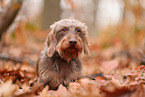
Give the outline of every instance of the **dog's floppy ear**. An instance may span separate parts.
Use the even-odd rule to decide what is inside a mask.
[[[84,50],[84,54],[89,55],[89,47],[88,49],[89,45],[88,40],[87,34],[88,36],[88,26],[87,28],[86,24],[84,24],[85,33],[86,33],[84,37],[83,38],[83,42]]]
[[[50,57],[54,54],[56,49],[55,49],[57,41],[55,37],[55,25],[51,25],[53,26],[50,26],[51,30],[47,37],[46,42],[45,43],[48,48],[47,51],[47,55]]]
[[[88,55],[89,55],[89,47],[88,49],[89,45],[87,37],[87,35],[85,35],[83,40],[84,42],[83,43],[84,49],[84,53]]]

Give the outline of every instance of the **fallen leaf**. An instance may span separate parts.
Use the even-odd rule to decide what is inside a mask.
[[[16,85],[12,84],[12,81],[8,81],[0,85],[0,97],[9,97],[11,94],[11,97],[13,96],[18,89],[18,87]]]
[[[119,62],[116,60],[112,60],[110,61],[106,61],[102,63],[103,68],[105,73],[107,73],[107,74],[118,67],[119,66]]]

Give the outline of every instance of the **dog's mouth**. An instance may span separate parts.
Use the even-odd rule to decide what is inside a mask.
[[[64,50],[65,55],[66,54],[69,54],[70,56],[75,54],[76,56],[78,52],[78,49],[75,47],[68,47],[68,48]]]
[[[69,60],[73,58],[77,58],[78,54],[79,53],[77,48],[75,47],[69,46],[71,47],[69,47],[65,49],[63,49],[62,53],[63,51],[62,55],[64,58]]]
[[[66,49],[78,49],[74,46],[70,46]]]

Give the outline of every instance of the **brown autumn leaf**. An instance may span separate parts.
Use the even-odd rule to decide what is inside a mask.
[[[42,91],[41,93],[40,91],[40,97],[50,97],[50,96],[48,92],[49,88],[47,85]]]
[[[14,96],[15,92],[19,89],[18,88],[16,85],[12,84],[12,81],[8,81],[0,85],[0,97],[8,97],[11,96],[9,95]]]
[[[69,91],[66,89],[67,88],[62,85],[60,85],[57,91],[51,90],[47,92],[53,97],[58,97],[56,96],[61,97],[69,97],[70,95]]]
[[[30,66],[28,63],[24,63],[21,67],[20,69],[23,71],[30,72],[28,73],[32,73],[36,72],[36,68],[34,66]]]
[[[143,65],[140,66],[136,68],[136,70],[140,70],[144,69],[145,71],[145,66]]]
[[[105,61],[102,63],[103,69],[104,72],[108,74],[110,72],[115,69],[119,66],[119,62],[116,60],[112,60],[110,61]]]

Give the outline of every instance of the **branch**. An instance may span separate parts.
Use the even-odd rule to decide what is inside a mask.
[[[23,0],[11,0],[10,4],[8,5],[0,15],[0,40],[1,42],[2,38],[3,35],[11,24],[12,24],[19,11],[22,6]]]
[[[12,61],[18,63],[22,63],[27,62],[31,65],[35,65],[37,63],[33,61],[28,59],[25,60],[21,58],[17,58],[11,57],[8,55],[0,54],[0,59],[8,61]]]

